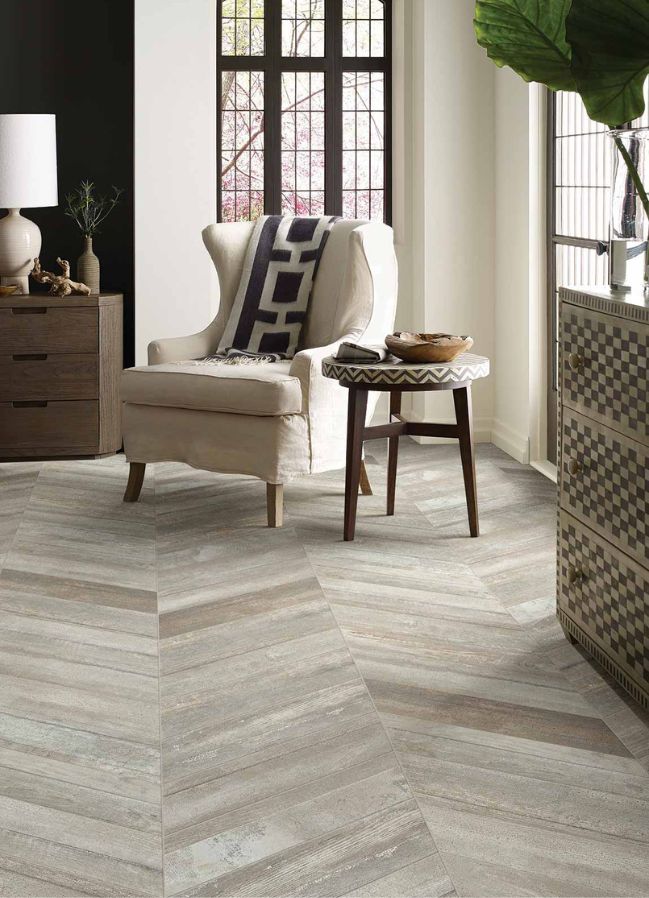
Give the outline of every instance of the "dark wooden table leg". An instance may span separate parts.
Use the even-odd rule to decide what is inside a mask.
[[[471,385],[453,390],[453,394],[456,416],[468,512],[470,531],[472,537],[479,537],[479,524],[475,466],[472,411]]]
[[[142,463],[130,462],[128,482],[123,499],[124,502],[137,502],[142,488],[145,474],[146,464]]]
[[[363,433],[365,425],[368,395],[368,391],[360,388],[351,387],[348,391],[348,415],[345,495],[344,530],[344,541],[350,541],[354,539],[361,466],[362,459]]]
[[[396,486],[396,481],[398,461],[399,440],[399,436],[388,438],[388,464],[387,487],[387,516],[394,516]],[[402,399],[402,392],[390,392],[390,420],[393,416],[401,413]]]

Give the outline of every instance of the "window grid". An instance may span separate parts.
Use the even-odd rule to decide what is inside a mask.
[[[384,8],[381,0],[343,0],[343,56],[348,57],[381,57],[384,53]]]
[[[264,0],[223,0],[221,26],[222,32],[220,44],[222,55],[227,56],[264,56],[264,21],[265,15]]]
[[[239,195],[249,189],[248,207],[251,215],[309,211],[314,214],[348,215],[353,210],[356,216],[391,221],[391,109],[385,98],[391,97],[391,60],[390,56],[391,0],[284,0],[265,4],[264,56],[219,54],[218,64],[220,72],[260,72],[264,85],[263,132],[243,154],[237,166],[239,177],[234,186],[224,175],[218,182],[218,207],[220,220],[231,220],[244,214],[246,204]],[[284,56],[286,22],[293,23],[310,14],[324,17],[325,56]],[[385,56],[348,57],[343,55],[343,8],[348,16],[351,2],[360,17],[371,21],[371,35],[376,53],[375,29],[383,34],[380,47],[388,50]],[[228,161],[226,99],[219,91],[218,141],[222,172]],[[310,84],[294,116],[287,106],[286,85],[299,82],[298,75]],[[228,0],[219,0],[218,46],[223,51],[223,10],[234,11]],[[324,110],[317,107],[314,82],[324,78]],[[260,9],[261,0],[237,1],[239,13],[253,9]],[[355,163],[347,163],[343,190],[343,152],[352,154]],[[257,166],[247,182],[249,148]],[[344,132],[343,115],[348,113],[349,122],[354,118],[352,131]],[[263,185],[254,179],[261,160],[264,170]],[[318,146],[320,126],[324,119],[324,151]],[[349,108],[343,111],[343,92]],[[311,35],[308,50],[315,50]],[[320,166],[325,159],[324,176]]]
[[[308,72],[304,73],[284,72],[282,76],[282,212],[286,214],[315,215],[324,214],[325,205],[324,182],[325,141],[324,136],[324,72]],[[301,145],[300,134],[307,134],[307,146]],[[303,131],[298,128],[301,121],[303,125]]]
[[[609,237],[610,215],[610,197],[613,147],[605,125],[590,120],[580,97],[573,93],[558,92],[548,94],[548,398],[548,455],[551,460],[556,460],[556,413],[559,372],[558,311],[558,291],[561,286],[578,285],[602,286],[608,284],[608,257],[606,250]],[[645,113],[630,126],[649,127],[649,80],[644,87]]]
[[[325,0],[282,0],[282,53],[284,57],[323,57],[325,52]]]
[[[384,182],[383,175],[384,165],[383,115],[384,111],[384,77],[382,73],[368,72],[346,72],[343,76],[343,215],[349,218],[383,218]]]
[[[221,138],[221,169],[222,175],[221,196],[223,220],[230,221],[250,220],[262,214],[264,206],[264,189],[263,72],[222,72],[222,92],[223,102]],[[245,139],[241,139],[240,135],[245,135]]]

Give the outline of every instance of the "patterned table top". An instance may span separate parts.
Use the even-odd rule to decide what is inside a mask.
[[[450,363],[441,363],[421,364],[404,362],[392,357],[381,363],[364,363],[339,361],[332,357],[323,360],[322,369],[324,376],[333,379],[361,385],[376,386],[383,384],[390,386],[403,385],[407,388],[408,384],[421,386],[428,385],[432,388],[436,385],[454,383],[464,383],[485,377],[489,374],[490,366],[489,359],[464,352]]]

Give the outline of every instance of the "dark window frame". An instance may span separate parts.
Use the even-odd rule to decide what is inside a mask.
[[[222,221],[222,178],[221,174],[222,144],[221,126],[222,114],[222,73],[226,71],[260,71],[264,73],[264,214],[281,214],[281,80],[283,72],[325,72],[325,214],[341,216],[343,207],[343,72],[381,72],[384,76],[385,109],[384,115],[384,222],[392,224],[392,0],[384,0],[384,57],[343,57],[343,0],[325,0],[325,55],[321,57],[282,57],[282,3],[278,0],[266,0],[264,12],[265,55],[247,56],[225,56],[222,52],[222,38],[223,0],[217,1],[217,217]]]

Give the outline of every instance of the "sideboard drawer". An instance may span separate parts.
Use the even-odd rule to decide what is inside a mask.
[[[83,399],[98,399],[98,354],[59,354],[17,353],[10,356],[0,356],[0,401],[27,400]]]
[[[636,559],[640,564],[649,567],[649,448],[578,414],[564,407],[562,414],[560,491],[562,508],[578,518],[606,539]]]
[[[649,380],[647,362],[649,354],[649,327],[643,323],[617,318],[563,302],[561,321],[561,396],[563,404],[622,433],[649,445]]]
[[[646,598],[649,591],[649,573],[563,511],[560,515],[558,564],[559,583],[558,609],[601,651],[603,658],[611,661],[641,690],[646,694],[649,681],[649,617]]]
[[[29,306],[17,307],[0,309],[0,354],[33,353],[98,353],[98,316],[97,309],[76,307]]]
[[[99,403],[95,401],[16,402],[0,402],[0,456],[3,449],[41,449],[64,448],[69,449],[90,447],[98,443],[99,411]]]

